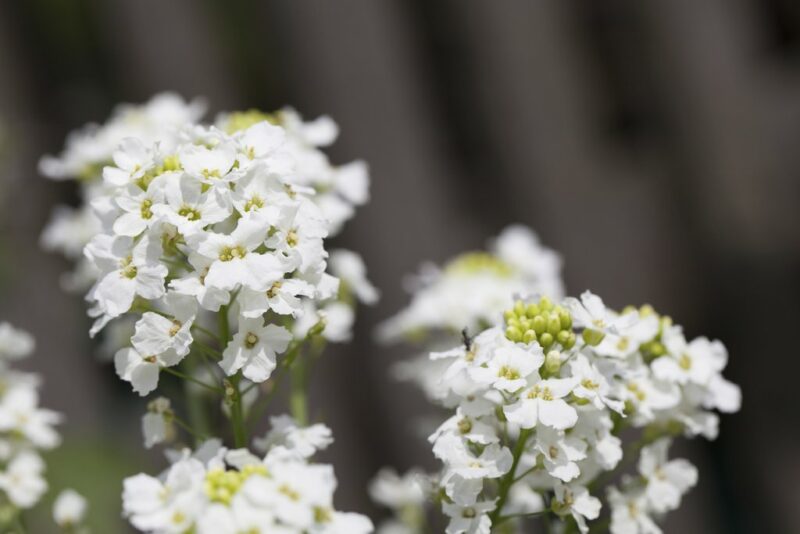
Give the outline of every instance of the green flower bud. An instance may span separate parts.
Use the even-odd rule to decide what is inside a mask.
[[[561,307],[557,307],[557,311],[559,319],[561,323],[561,327],[564,329],[571,329],[572,325],[572,321],[570,313],[565,309]]]
[[[553,308],[553,304],[551,300],[547,297],[545,296],[540,299],[539,306],[539,308],[543,311],[548,311],[552,309]]]
[[[549,351],[545,359],[545,369],[549,374],[554,375],[559,372],[562,362],[561,358],[561,354],[557,351]]]
[[[532,326],[538,336],[542,334],[546,331],[546,323],[544,319],[541,315],[538,315],[532,319]]]
[[[599,345],[605,337],[604,333],[594,330],[589,329],[585,329],[582,334],[583,339],[588,345],[595,346]]]
[[[540,311],[538,306],[534,303],[529,303],[526,309],[526,313],[528,317],[532,318],[539,314]]]
[[[561,329],[561,324],[559,318],[555,315],[551,315],[548,321],[547,328],[547,332],[555,336],[558,334]]]
[[[523,342],[527,344],[537,341],[537,336],[534,330],[530,329],[529,329],[524,332],[523,337]]]
[[[570,349],[575,345],[576,341],[576,337],[574,332],[569,332],[568,338],[565,343],[562,343],[563,348],[566,349]]]
[[[543,348],[547,348],[553,344],[554,340],[553,336],[550,333],[546,332],[542,334],[538,337],[538,339],[540,344]]]
[[[563,346],[565,346],[569,339],[571,334],[574,336],[571,331],[565,330],[560,330],[556,335],[556,341]]]
[[[508,326],[510,327],[506,328],[505,334],[508,339],[515,342],[519,342],[522,338],[522,334],[519,328],[512,326]]]

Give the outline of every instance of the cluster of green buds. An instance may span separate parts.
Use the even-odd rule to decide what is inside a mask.
[[[516,301],[513,307],[504,313],[506,325],[505,335],[509,340],[528,344],[536,342],[546,351],[557,342],[565,350],[574,347],[576,336],[572,329],[572,319],[570,313],[560,305],[554,305],[551,300],[543,296],[538,302],[527,303],[521,300]]]
[[[204,483],[204,490],[206,494],[211,501],[226,504],[230,504],[232,498],[239,490],[245,481],[253,475],[268,476],[267,468],[262,464],[245,465],[240,471],[236,470],[226,470],[219,468],[210,470],[206,475]],[[283,492],[288,493],[289,489]]]
[[[508,277],[514,274],[514,269],[509,265],[495,256],[486,252],[469,252],[460,255],[448,263],[445,268],[446,274],[461,275],[474,275],[483,273],[487,273],[501,277]]]
[[[256,109],[250,109],[250,110],[231,113],[227,118],[223,127],[226,133],[231,134],[236,132],[245,130],[254,125],[260,122],[266,121],[274,125],[279,125],[281,121],[278,113],[266,113]]]

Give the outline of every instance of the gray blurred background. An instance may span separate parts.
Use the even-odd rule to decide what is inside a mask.
[[[384,298],[376,308],[361,310],[354,343],[328,353],[314,380],[313,407],[333,426],[337,440],[331,452],[340,482],[338,506],[381,516],[366,500],[365,483],[380,466],[435,465],[414,424],[427,405],[415,389],[391,382],[387,368],[409,350],[379,348],[372,339],[373,326],[408,302],[400,281],[426,259],[440,262],[462,250],[479,248],[508,222],[527,223],[564,256],[567,287],[573,295],[589,287],[615,306],[647,301],[685,325],[688,334],[722,338],[732,354],[727,376],[744,387],[744,406],[740,415],[723,417],[720,440],[694,443],[682,450],[701,465],[701,482],[667,524],[667,532],[800,532],[800,427],[797,414],[800,361],[795,337],[800,319],[800,216],[800,4],[791,0],[551,1],[329,1],[183,0],[89,1],[27,0],[0,4],[0,317],[33,331],[40,345],[32,366],[46,378],[45,403],[67,414],[66,446],[52,457],[68,462],[51,468],[54,485],[69,484],[93,497],[96,532],[125,532],[118,519],[120,479],[145,467],[153,473],[165,465],[158,456],[141,453],[138,416],[145,405],[94,356],[82,299],[63,293],[57,281],[67,262],[38,250],[38,236],[54,204],[77,201],[75,184],[48,182],[36,174],[37,157],[60,150],[66,133],[90,120],[103,121],[117,101],[140,102],[165,89],[207,98],[212,114],[225,109],[296,107],[308,118],[327,112],[339,122],[343,135],[331,151],[333,162],[367,159],[373,176],[372,199],[335,243],[361,252]]]

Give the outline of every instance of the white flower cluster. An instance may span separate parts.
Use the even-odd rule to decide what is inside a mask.
[[[173,464],[159,478],[140,474],[125,480],[123,498],[124,513],[135,527],[144,532],[163,534],[190,532],[201,534],[239,534],[245,532],[255,534],[365,534],[373,531],[370,520],[361,515],[336,511],[332,503],[337,480],[330,465],[312,463],[309,459],[315,452],[328,446],[332,441],[330,430],[322,425],[300,428],[287,416],[273,418],[273,430],[258,443],[266,449],[264,456],[257,456],[245,449],[226,450],[217,440],[207,442],[193,454],[188,450],[175,455]]]
[[[212,312],[233,308],[239,329],[219,363],[228,376],[242,370],[245,377],[258,383],[267,379],[276,365],[275,355],[286,349],[293,336],[302,337],[317,323],[329,324],[322,334],[333,341],[346,340],[353,320],[351,307],[339,301],[339,280],[326,272],[328,254],[323,244],[330,226],[319,206],[313,200],[315,189],[298,185],[300,149],[302,128],[290,135],[284,128],[263,120],[231,134],[216,127],[186,126],[154,143],[127,137],[113,154],[114,165],[104,167],[101,194],[92,200],[92,207],[103,228],[86,246],[83,254],[98,277],[87,298],[94,304],[90,312],[97,319],[91,333],[95,334],[111,320],[129,312],[145,311],[136,325],[131,347],[119,351],[115,357],[118,374],[144,396],[156,387],[160,368],[176,366],[189,352],[193,339],[192,331],[199,309]],[[356,254],[342,252],[349,260],[341,275],[363,275],[363,265]],[[296,318],[292,332],[283,324],[263,324],[266,312],[277,322],[280,317]],[[374,290],[366,280],[352,280],[354,291]]]
[[[521,225],[513,225],[506,228],[490,242],[489,250],[464,253],[451,260],[442,269],[428,263],[411,283],[412,299],[408,306],[379,327],[378,336],[384,341],[395,341],[404,338],[413,342],[424,341],[424,352],[419,357],[402,362],[396,366],[395,373],[399,379],[412,381],[419,385],[432,401],[439,401],[447,393],[441,389],[438,378],[444,370],[441,362],[428,359],[428,352],[433,349],[451,346],[464,328],[473,331],[482,330],[493,324],[507,306],[510,294],[546,294],[558,299],[562,298],[564,293],[561,277],[561,259],[554,251],[543,246],[533,231]]]
[[[94,236],[106,229],[114,212],[126,208],[116,205],[115,198],[126,189],[120,183],[103,179],[104,167],[115,165],[115,153],[123,153],[130,140],[138,140],[139,147],[132,150],[153,149],[157,144],[162,157],[183,141],[201,142],[202,134],[187,134],[203,116],[206,105],[200,100],[187,102],[173,93],[164,93],[155,96],[143,105],[120,105],[104,125],[91,124],[69,135],[63,152],[58,157],[50,156],[42,158],[39,168],[43,175],[55,180],[77,180],[81,187],[81,202],[78,207],[58,206],[42,235],[42,244],[47,249],[60,252],[76,263],[75,271],[63,279],[65,287],[75,291],[84,290],[95,282],[102,273],[82,255],[84,248]],[[369,176],[364,162],[357,161],[341,166],[332,165],[321,148],[331,145],[338,137],[338,126],[327,115],[307,123],[290,107],[271,114],[254,111],[221,114],[215,122],[216,129],[233,135],[264,121],[283,128],[280,156],[291,172],[281,174],[280,181],[297,186],[306,193],[315,191],[311,199],[322,213],[329,235],[335,235],[355,213],[355,209],[369,200]]]
[[[409,305],[379,327],[379,337],[388,341],[395,341],[404,337],[412,340],[442,332],[457,334],[466,328],[472,331],[487,328],[506,307],[510,295],[521,293],[528,294],[546,294],[558,299],[564,295],[563,284],[560,275],[562,259],[553,251],[543,246],[533,231],[521,225],[513,225],[504,229],[490,244],[488,251],[467,252],[452,259],[442,268],[432,264],[424,264],[420,273],[410,281],[412,299]]]
[[[112,350],[117,374],[143,397],[156,390],[163,372],[186,382],[186,407],[190,421],[183,420],[167,397],[153,399],[141,421],[146,447],[183,440],[182,431],[197,440],[228,433],[210,425],[209,408],[216,404],[231,424],[232,451],[213,438],[217,451],[180,455],[160,480],[142,474],[125,481],[125,513],[136,528],[148,532],[280,532],[359,533],[373,530],[367,519],[331,509],[335,480],[331,466],[308,464],[307,457],[332,441],[329,430],[319,424],[300,429],[291,418],[274,418],[272,432],[257,444],[268,450],[262,459],[245,451],[249,427],[257,423],[284,375],[291,374],[291,411],[304,426],[309,417],[305,399],[308,369],[326,343],[349,340],[356,302],[375,303],[379,294],[366,277],[364,262],[354,251],[327,251],[324,240],[337,232],[368,197],[369,178],[363,161],[335,167],[320,149],[335,141],[339,129],[327,116],[306,124],[291,108],[270,114],[253,111],[220,115],[213,125],[198,123],[204,107],[167,94],[158,96],[145,105],[120,107],[108,123],[71,135],[60,158],[43,158],[40,169],[49,177],[79,179],[84,203],[76,210],[60,210],[43,235],[44,244],[73,258],[84,255],[71,285],[88,287],[93,337],[109,325],[103,345]],[[61,506],[62,517],[77,511],[75,499]]]
[[[675,435],[716,437],[718,417],[712,410],[734,412],[740,407],[740,391],[720,375],[728,360],[723,344],[700,337],[688,343],[680,328],[648,307],[615,312],[607,308],[599,297],[587,292],[579,299],[567,298],[558,306],[546,298],[519,300],[504,315],[503,324],[491,327],[452,350],[431,355],[449,362],[441,380],[448,394],[443,403],[456,411],[431,437],[434,453],[444,464],[439,483],[445,495],[442,509],[450,519],[447,534],[489,532],[493,525],[514,520],[517,514],[552,513],[575,523],[582,533],[588,531],[586,521],[599,517],[602,503],[587,488],[597,486],[604,472],[612,472],[644,446],[639,464],[640,478],[629,482],[625,491],[609,490],[612,513],[612,533],[660,532],[648,518],[677,508],[682,494],[697,481],[695,469],[684,460],[667,462],[668,438]],[[625,428],[641,429],[641,440],[624,455],[619,433]],[[543,509],[540,503],[549,501],[549,509]],[[531,498],[530,493],[537,493],[543,498]]]
[[[58,413],[40,407],[38,390],[41,382],[37,375],[13,370],[8,364],[30,355],[34,349],[35,343],[31,335],[4,322],[0,326],[0,519],[0,527],[7,526],[3,521],[15,516],[22,510],[31,508],[37,504],[49,486],[44,477],[45,465],[40,455],[40,451],[52,449],[60,444],[60,436],[53,427],[62,420]]]

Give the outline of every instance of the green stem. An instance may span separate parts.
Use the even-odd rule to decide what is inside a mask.
[[[222,356],[220,352],[212,347],[195,339],[193,341],[193,345],[202,352],[206,355],[211,356],[218,360],[222,358]]]
[[[500,517],[494,525],[495,526],[500,524],[508,520],[513,519],[517,519],[538,517],[549,513],[549,510],[541,510],[543,511],[528,513],[522,513],[505,515]]]
[[[491,525],[495,525],[501,516],[502,510],[508,497],[509,492],[514,482],[516,469],[524,450],[525,444],[531,432],[529,429],[521,429],[516,445],[513,452],[513,456],[512,465],[509,471],[501,480],[498,492],[498,496],[497,505],[490,515]]]
[[[293,417],[299,426],[304,428],[308,423],[308,411],[306,391],[306,378],[303,359],[301,357],[291,369],[292,384],[290,396],[290,409]]]
[[[240,387],[242,376],[241,371],[229,379],[229,384],[232,391],[228,392],[226,386],[226,393],[230,402],[230,417],[232,428],[234,444],[237,448],[245,447],[247,443],[247,434],[244,419],[244,412],[242,402],[242,395]],[[221,340],[221,350],[224,351],[228,344],[230,339],[230,327],[228,319],[228,305],[220,306],[218,314],[219,339]]]
[[[191,328],[193,330],[195,330],[204,334],[217,341],[219,341],[219,337],[214,333],[207,329],[197,324],[193,324]],[[195,342],[197,342],[196,339]]]
[[[193,388],[189,381],[183,382],[185,402],[187,406],[188,416],[192,426],[186,425],[183,421],[176,417],[174,419],[179,426],[183,427],[196,438],[196,445],[199,445],[202,440],[199,434],[206,434],[208,429],[208,422],[206,418],[206,411],[204,408],[204,399],[202,393]],[[188,376],[193,376],[196,365],[194,358],[185,358],[182,363]]]
[[[236,448],[241,448],[246,446],[247,442],[247,435],[244,418],[241,389],[240,391],[241,372],[230,379],[230,383],[233,390],[233,394],[231,400],[231,421],[233,432],[234,444]]]
[[[173,414],[172,418],[173,422],[178,426],[195,438],[195,439],[198,444],[206,440],[208,437],[201,432],[199,432],[192,428],[192,426]]]
[[[218,313],[218,318],[219,338],[221,341],[223,351],[226,348],[230,337],[230,329],[228,319],[228,305],[222,305]]]
[[[163,367],[162,370],[168,373],[203,387],[209,390],[217,393],[222,394],[223,392],[219,387],[213,386],[186,374],[169,367]]]
[[[281,384],[283,377],[287,374],[287,370],[291,368],[294,361],[297,357],[304,341],[294,342],[294,343],[288,350],[285,357],[276,372],[270,380],[272,381],[272,389],[263,397],[259,401],[257,405],[253,406],[248,415],[248,420],[249,424],[253,424],[269,406],[272,400],[277,393]]]

